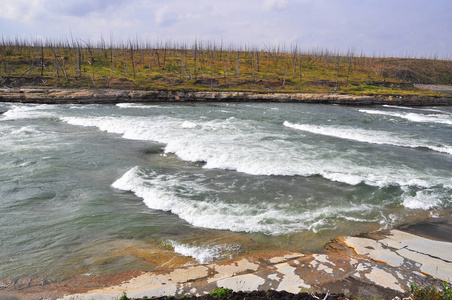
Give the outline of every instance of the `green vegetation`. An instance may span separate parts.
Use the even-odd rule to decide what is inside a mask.
[[[126,293],[127,292],[123,292],[122,296],[118,299],[121,300],[130,300],[130,297],[129,299]]]
[[[350,51],[346,53],[332,52],[327,50],[301,51],[297,45],[289,49],[278,47],[263,50],[255,47],[226,47],[209,42],[179,43],[154,43],[134,41],[105,44],[103,40],[96,44],[79,40],[63,41],[38,40],[32,41],[17,38],[13,40],[3,40],[0,44],[0,86],[29,85],[41,85],[71,88],[103,88],[188,91],[224,91],[332,93],[332,92],[361,95],[438,95],[437,93],[416,89],[413,83],[452,84],[452,60],[378,57],[367,57]]]
[[[411,289],[412,299],[415,300],[452,300],[452,287],[446,282],[444,282],[441,286],[442,290],[438,290],[435,286],[432,285],[424,287],[421,287],[416,284],[415,283],[411,285]]]
[[[210,293],[210,295],[216,298],[220,298],[224,297],[229,294],[233,292],[231,289],[225,288],[218,288]]]

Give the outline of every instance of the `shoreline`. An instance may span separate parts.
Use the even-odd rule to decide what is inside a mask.
[[[145,103],[168,102],[180,103],[191,102],[269,102],[292,103],[333,104],[358,106],[381,105],[396,105],[417,107],[418,106],[452,106],[452,97],[442,96],[435,97],[429,96],[361,96],[347,95],[335,93],[329,94],[322,93],[318,94],[298,93],[268,93],[264,94],[249,92],[180,92],[157,90],[153,91],[131,90],[99,89],[69,89],[34,87],[24,87],[20,88],[0,88],[0,102],[32,103],[43,104],[114,104],[127,102],[132,103]]]
[[[452,216],[438,218],[432,218],[416,223],[403,225],[393,229],[361,234],[354,236],[340,236],[325,245],[323,254],[310,254],[285,250],[253,253],[221,263],[188,265],[189,266],[147,272],[137,271],[129,271],[103,275],[77,275],[55,283],[46,283],[44,279],[24,277],[13,280],[12,278],[0,280],[0,298],[9,300],[45,298],[52,299],[118,299],[124,292],[131,298],[192,295],[203,295],[221,287],[243,292],[259,290],[287,291],[291,293],[306,292],[341,294],[356,297],[366,296],[388,298],[408,296],[410,284],[415,283],[421,286],[430,285],[438,286],[445,281],[452,283],[452,278],[446,278],[452,271],[452,261],[447,259],[452,251],[452,241],[449,233],[452,226]]]

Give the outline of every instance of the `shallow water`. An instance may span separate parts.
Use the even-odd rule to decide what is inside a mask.
[[[253,251],[283,249],[320,252],[325,243],[338,235],[353,234],[390,227],[452,212],[452,112],[446,108],[353,107],[295,104],[167,104],[67,105],[0,104],[0,138],[0,278],[37,274],[55,281],[76,274],[102,274],[133,269],[150,270],[163,266],[167,267],[224,260]]]

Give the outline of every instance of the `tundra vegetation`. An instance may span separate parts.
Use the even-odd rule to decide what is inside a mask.
[[[39,85],[69,88],[102,88],[185,91],[244,91],[266,93],[270,92],[305,93],[338,93],[362,95],[439,95],[437,93],[416,88],[414,83],[452,85],[452,60],[433,56],[428,58],[369,56],[350,50],[344,53],[324,49],[302,50],[299,45],[266,47],[225,45],[209,41],[178,42],[166,41],[151,42],[139,40],[115,41],[111,36],[107,43],[102,37],[96,42],[72,38],[56,40],[33,39],[16,37],[11,39],[2,38],[0,45],[0,86]]]

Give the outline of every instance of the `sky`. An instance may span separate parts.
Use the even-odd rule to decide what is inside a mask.
[[[277,45],[290,47],[296,44],[302,50],[325,49],[344,52],[350,50],[368,55],[389,56],[441,57],[450,59],[452,55],[452,0],[446,0],[13,0],[0,0],[0,32],[4,38],[40,38],[63,39],[73,37],[84,40],[98,41],[102,37],[108,41],[111,35],[116,41],[126,41],[137,38],[142,41],[175,41],[179,42],[208,41],[238,46],[256,46],[263,49]]]

